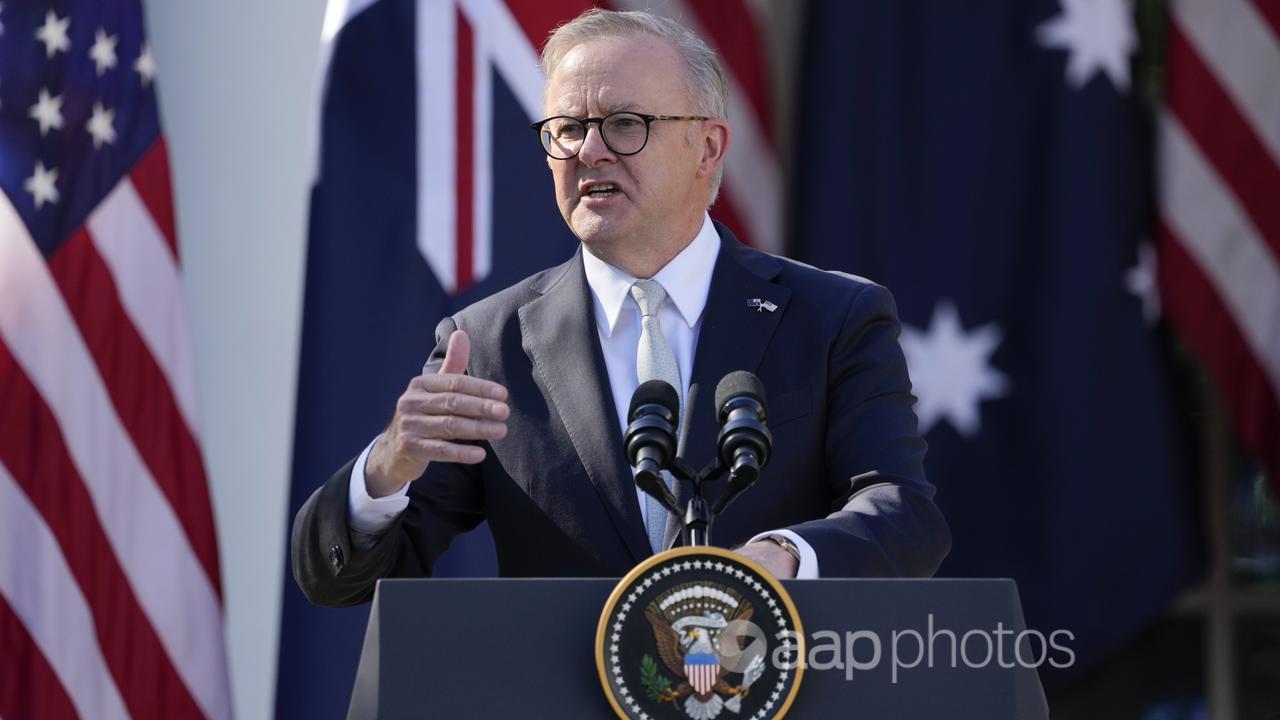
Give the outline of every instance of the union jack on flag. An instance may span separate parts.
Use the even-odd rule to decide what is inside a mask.
[[[154,60],[145,38],[139,0],[71,1],[7,0],[0,5],[0,544],[0,716],[7,718],[125,718],[230,717],[217,546],[200,448],[198,416],[166,152],[156,108]]]

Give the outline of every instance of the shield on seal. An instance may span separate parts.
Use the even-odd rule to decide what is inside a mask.
[[[687,678],[697,694],[704,695],[710,692],[718,677],[719,671],[719,663],[716,654],[698,653],[686,653],[684,661],[684,668]]]

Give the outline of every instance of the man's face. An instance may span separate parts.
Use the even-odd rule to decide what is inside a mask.
[[[651,124],[647,145],[637,155],[618,156],[604,144],[597,124],[592,124],[578,156],[567,160],[548,159],[562,216],[578,238],[602,258],[621,267],[623,258],[646,253],[646,245],[689,241],[700,223],[708,189],[700,127],[690,127],[690,121],[657,121]],[[546,116],[600,117],[623,110],[646,114],[694,114],[683,63],[673,46],[659,38],[647,35],[636,37],[609,37],[592,40],[571,48],[547,80]],[[590,195],[591,189],[606,183],[614,185],[615,191]]]

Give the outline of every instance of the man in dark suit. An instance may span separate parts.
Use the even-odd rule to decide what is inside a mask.
[[[715,453],[714,386],[723,375],[739,368],[757,373],[767,389],[774,452],[759,479],[713,526],[712,541],[732,547],[780,577],[932,575],[949,549],[950,537],[923,472],[924,440],[918,435],[894,303],[887,290],[860,278],[822,271],[746,248],[708,217],[732,135],[725,113],[725,76],[713,51],[681,26],[646,13],[589,12],[556,31],[543,51],[548,119],[535,125],[549,160],[560,210],[582,245],[571,259],[441,321],[436,351],[399,400],[390,426],[311,497],[294,520],[292,548],[296,580],[313,602],[338,605],[368,601],[379,577],[426,576],[454,537],[488,519],[502,574],[524,576],[618,576],[679,537],[679,520],[636,491],[621,443],[628,401],[639,381],[667,379],[682,397],[681,455],[699,468]]]

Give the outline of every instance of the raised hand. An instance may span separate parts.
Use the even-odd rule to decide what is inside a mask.
[[[380,497],[394,493],[407,483],[421,476],[430,462],[437,461],[473,464],[481,462],[485,456],[483,448],[455,441],[502,439],[507,431],[505,420],[509,417],[508,390],[500,384],[464,375],[470,357],[470,341],[465,331],[455,330],[450,337],[443,363],[437,373],[420,375],[412,379],[398,400],[394,417],[369,454],[365,470],[366,487],[371,497]]]

